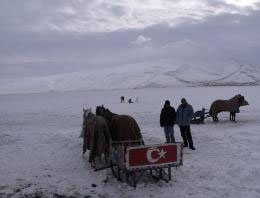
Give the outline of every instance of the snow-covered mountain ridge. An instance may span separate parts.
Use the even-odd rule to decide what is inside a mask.
[[[118,67],[95,70],[89,71],[69,73],[49,76],[14,79],[0,79],[0,94],[25,93],[31,93],[55,91],[89,90],[111,89],[148,88],[157,88],[183,86],[228,86],[260,85],[260,68],[252,65],[241,65],[234,61],[210,64],[202,63],[192,64],[180,62],[173,63],[165,61],[157,61],[150,63],[141,63],[126,65]]]

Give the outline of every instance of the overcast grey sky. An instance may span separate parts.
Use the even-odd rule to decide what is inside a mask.
[[[227,59],[235,59],[242,63],[250,63],[260,66],[260,0],[117,0],[0,0],[0,78],[8,78],[44,75],[114,66],[144,61],[151,61],[161,59],[173,60],[196,61]]]

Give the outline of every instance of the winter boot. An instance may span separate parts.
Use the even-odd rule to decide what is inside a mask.
[[[189,149],[194,150],[195,150],[195,147],[193,146],[189,146]]]

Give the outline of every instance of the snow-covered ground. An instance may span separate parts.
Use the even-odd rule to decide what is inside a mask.
[[[150,62],[142,62],[110,68],[91,70],[48,76],[13,79],[0,79],[0,94],[25,93],[34,93],[54,91],[94,90],[121,89],[125,89],[156,88],[176,87],[185,86],[220,86],[253,85],[260,85],[260,70],[258,66],[247,64],[242,64],[233,60],[222,60],[207,62],[191,62],[161,60]]]
[[[235,198],[256,198],[260,196],[260,118],[259,86],[251,87],[197,87],[138,89],[95,91],[54,92],[17,95],[0,95],[0,197],[22,197],[29,194],[37,193],[44,196],[55,197],[62,195],[78,197],[110,197],[117,198],[147,197],[214,198],[224,197]],[[179,104],[181,97],[186,97],[196,110],[204,107],[208,108],[213,100],[222,98],[227,99],[238,93],[244,95],[251,105],[241,108],[241,113],[237,115],[237,123],[229,122],[227,113],[220,114],[220,122],[216,124],[209,118],[204,125],[192,125],[192,133],[196,152],[184,148],[184,165],[177,170],[173,169],[173,179],[169,184],[162,181],[141,183],[135,189],[117,181],[109,171],[94,172],[87,161],[88,154],[82,158],[82,141],[79,137],[82,119],[82,107],[90,107],[95,109],[96,105],[104,104],[112,111],[132,115],[140,125],[146,144],[160,143],[165,141],[162,128],[159,127],[159,114],[165,99],[169,99],[175,107]],[[132,104],[120,104],[119,99],[121,95],[133,98],[138,97],[140,102]],[[181,137],[177,126],[175,126],[175,138],[181,142]],[[127,79],[122,79],[122,84],[124,84]],[[96,183],[96,187],[91,186]],[[104,182],[107,178],[108,182]]]

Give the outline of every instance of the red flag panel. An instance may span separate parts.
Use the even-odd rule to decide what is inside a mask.
[[[176,143],[174,144],[167,144],[148,146],[130,147],[128,148],[126,157],[127,159],[127,166],[129,169],[134,168],[154,167],[158,166],[162,166],[172,164],[180,164],[182,155],[181,154],[181,145],[180,143]]]

